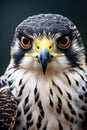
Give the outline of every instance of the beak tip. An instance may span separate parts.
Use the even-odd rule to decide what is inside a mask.
[[[47,66],[48,65],[44,66],[42,65],[43,74],[45,75]]]

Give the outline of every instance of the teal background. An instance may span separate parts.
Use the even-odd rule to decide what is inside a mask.
[[[50,0],[15,0],[1,0],[0,3],[0,75],[3,74],[6,68],[9,63],[10,57],[10,47],[11,43],[14,33],[15,28],[18,24],[29,16],[32,15],[43,13],[56,13],[61,14],[67,17],[73,21],[79,30],[83,38],[85,45],[86,47],[87,37],[87,1],[85,0]]]

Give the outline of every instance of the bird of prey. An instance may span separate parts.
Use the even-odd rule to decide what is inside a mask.
[[[85,59],[85,51],[82,39],[80,34],[77,28],[72,21],[65,17],[61,15],[55,14],[40,14],[38,15],[30,16],[18,25],[16,28],[13,40],[11,46],[11,59],[9,64],[5,72],[1,77],[0,84],[1,88],[0,89],[0,111],[2,111],[2,115],[0,112],[0,119],[3,118],[3,110],[7,119],[11,118],[11,125],[13,130],[87,130],[87,122],[86,124],[87,118],[87,77],[87,71]],[[4,123],[3,127],[8,124],[7,120],[0,120],[0,124]],[[7,102],[8,106],[6,110],[5,108],[2,109],[2,105]],[[13,118],[11,112],[9,115],[9,110],[13,111]],[[6,97],[3,99],[3,95]]]

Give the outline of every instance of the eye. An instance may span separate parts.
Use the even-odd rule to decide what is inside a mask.
[[[67,49],[70,45],[70,41],[71,41],[69,37],[70,36],[64,36],[60,38],[57,40],[57,46],[62,49]]]
[[[28,49],[32,46],[32,42],[31,39],[23,36],[22,38],[21,36],[21,40],[19,41],[21,41],[21,45],[24,49]]]

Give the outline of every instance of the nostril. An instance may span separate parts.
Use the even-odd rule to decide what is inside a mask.
[[[37,47],[38,51],[40,48],[38,45]]]
[[[50,45],[49,48],[50,49],[53,47]]]

